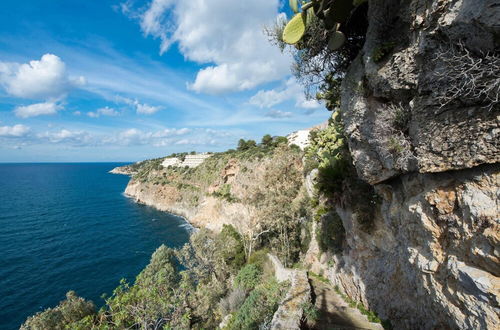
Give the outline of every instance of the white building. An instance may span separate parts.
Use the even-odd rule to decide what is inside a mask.
[[[201,153],[201,154],[190,155],[186,155],[184,161],[181,161],[179,158],[175,157],[165,158],[161,165],[164,167],[172,166],[179,167],[183,167],[187,166],[191,168],[193,168],[199,166],[206,159],[212,156],[212,154],[205,153]]]
[[[294,144],[298,146],[303,150],[310,144],[309,137],[310,129],[305,129],[307,130],[300,130],[293,132],[287,136],[289,145]]]

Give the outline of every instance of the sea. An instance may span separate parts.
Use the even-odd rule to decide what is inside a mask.
[[[18,329],[27,317],[37,312],[56,305],[65,298],[66,291],[74,290],[78,295],[91,300],[99,307],[104,304],[103,294],[111,295],[114,288],[118,286],[120,279],[124,278],[132,282],[149,261],[152,253],[162,244],[175,248],[180,247],[188,241],[192,228],[183,218],[136,203],[122,194],[130,177],[108,173],[113,167],[124,165],[119,163],[32,163],[28,164],[0,164],[0,330]]]

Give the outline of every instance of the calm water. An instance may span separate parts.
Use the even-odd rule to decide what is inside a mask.
[[[163,243],[173,247],[182,246],[189,238],[189,227],[181,218],[137,204],[122,195],[128,181],[127,176],[107,174],[109,170],[121,164],[0,164],[0,329],[16,329],[30,315],[47,307],[53,306],[63,299],[67,290],[75,290],[79,295],[92,300],[99,306],[104,302],[100,297],[102,293],[110,294],[122,277],[132,280],[148,262],[153,251]]]

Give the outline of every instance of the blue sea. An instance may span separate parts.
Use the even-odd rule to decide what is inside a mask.
[[[56,305],[65,298],[66,291],[74,290],[81,296],[92,300],[100,307],[104,302],[100,296],[104,293],[110,295],[122,277],[132,280],[147,265],[154,250],[163,243],[171,247],[180,247],[189,240],[190,227],[182,218],[138,204],[122,194],[129,180],[128,176],[108,174],[109,170],[123,164],[109,163],[55,164],[0,164],[0,329],[17,329],[27,316]]]

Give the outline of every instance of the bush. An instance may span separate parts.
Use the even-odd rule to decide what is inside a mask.
[[[224,224],[222,230],[218,236],[218,241],[228,244],[232,240],[233,242],[230,249],[221,249],[222,254],[225,262],[228,265],[234,270],[240,269],[245,263],[245,252],[243,243],[241,235],[236,231],[234,227],[230,225]]]
[[[268,257],[267,255],[269,251],[267,250],[269,249],[261,249],[251,254],[248,261],[249,264],[254,264],[264,270],[264,266],[267,261],[268,261]]]
[[[241,269],[237,275],[235,279],[235,286],[248,290],[254,289],[261,280],[262,276],[262,269],[254,264],[248,264]]]
[[[271,319],[286,291],[284,285],[280,285],[274,278],[261,285],[251,292],[239,310],[234,315],[227,327],[227,329],[257,329],[259,325]]]
[[[233,197],[231,193],[231,185],[229,184],[223,184],[218,190],[213,193],[214,196],[221,198],[229,202],[232,202],[237,201],[237,198]]]
[[[96,311],[95,306],[92,302],[77,296],[74,291],[69,291],[66,295],[66,300],[62,301],[57,307],[48,309],[33,316],[29,317],[20,329],[27,330],[65,329],[66,325],[80,320],[88,316],[94,315]]]
[[[319,311],[317,307],[315,305],[308,301],[308,302],[303,303],[301,307],[303,311],[304,315],[302,316],[308,321],[314,321],[318,319],[319,317]]]

